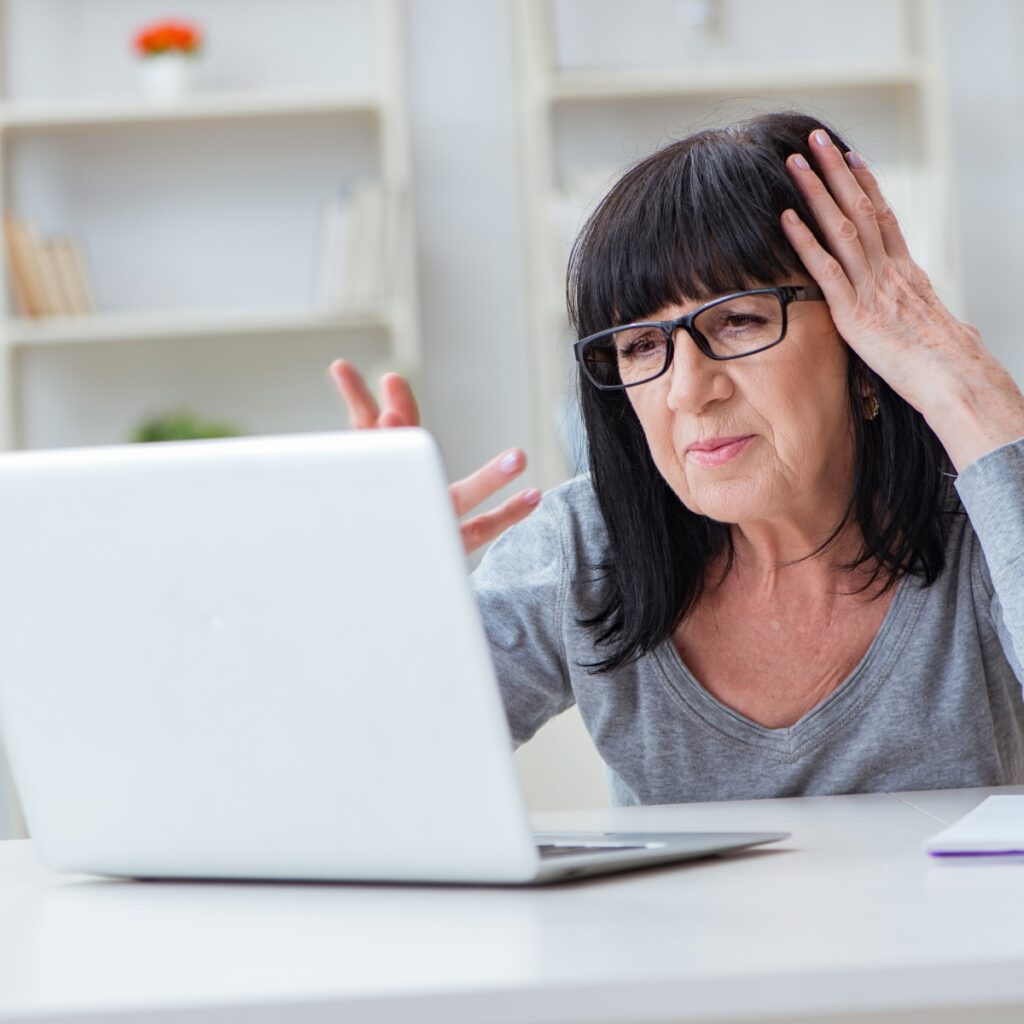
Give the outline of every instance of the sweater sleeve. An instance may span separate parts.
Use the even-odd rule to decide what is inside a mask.
[[[1024,438],[1002,446],[971,464],[958,477],[956,487],[983,552],[987,579],[991,584],[991,614],[1007,658],[1018,679],[1024,684],[1024,527]]]
[[[491,546],[471,578],[486,633],[512,736],[516,746],[528,741],[544,723],[575,703],[568,676],[562,627],[569,577],[562,535],[564,518],[557,490],[545,496],[541,506],[526,519],[508,530]]]

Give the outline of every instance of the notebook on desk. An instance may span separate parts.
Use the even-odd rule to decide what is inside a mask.
[[[0,540],[0,622],[0,725],[32,835],[45,862],[60,869],[129,876],[528,884],[558,880],[719,853],[784,838],[784,833],[532,836],[511,755],[511,741],[465,564],[439,455],[427,433],[407,430],[63,450],[0,455],[0,501],[6,521]]]
[[[972,811],[927,842],[924,849],[934,857],[1024,857],[1024,795],[997,795],[988,797]]]

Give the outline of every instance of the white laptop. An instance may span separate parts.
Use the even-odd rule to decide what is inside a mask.
[[[337,880],[517,884],[546,882],[719,853],[785,838],[785,833],[532,836],[511,755],[512,745],[436,448],[423,430],[382,431],[15,453],[0,456],[0,623],[0,727],[31,835],[44,862],[57,869],[119,876]]]

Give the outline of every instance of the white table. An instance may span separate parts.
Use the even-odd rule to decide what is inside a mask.
[[[30,842],[0,843],[0,1021],[235,1022],[417,1022],[756,1021],[1019,1022],[1024,1020],[1024,863],[933,862],[920,851],[922,842],[992,791],[966,790],[616,809],[537,816],[538,828],[787,830],[792,840],[740,855],[546,889],[506,890],[314,885],[138,883],[55,876],[39,865]]]

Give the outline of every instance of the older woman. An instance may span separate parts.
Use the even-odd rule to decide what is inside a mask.
[[[983,785],[1024,781],[1024,398],[972,327],[956,320],[935,296],[865,162],[832,131],[800,114],[776,114],[689,137],[641,161],[612,188],[582,231],[570,265],[570,307],[579,336],[580,399],[589,445],[590,473],[547,493],[539,510],[493,544],[473,578],[514,737],[523,743],[546,721],[575,702],[607,766],[616,803],[650,803]],[[416,409],[402,381],[385,380],[385,412],[380,414],[350,366],[334,368],[357,425],[413,423]],[[526,515],[538,497],[528,492],[466,527],[468,549]],[[506,481],[500,459],[452,489],[460,512]],[[511,452],[504,464],[514,473],[522,456]]]

